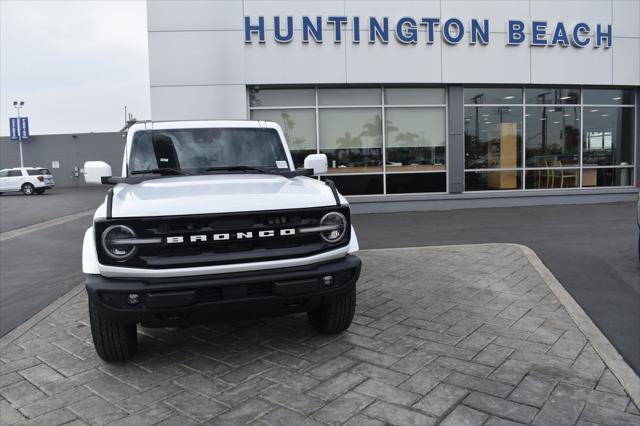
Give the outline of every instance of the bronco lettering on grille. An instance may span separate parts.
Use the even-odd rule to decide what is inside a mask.
[[[230,233],[201,234],[186,236],[168,236],[165,240],[167,244],[173,244],[189,242],[225,241],[233,239],[241,240],[245,239],[266,238],[278,236],[293,236],[297,233],[295,228],[286,228],[288,229],[272,230],[250,231]]]

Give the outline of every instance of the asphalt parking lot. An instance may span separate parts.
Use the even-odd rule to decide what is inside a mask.
[[[532,247],[636,371],[640,371],[640,272],[637,256],[637,231],[634,203],[598,205],[525,207],[504,209],[474,209],[444,212],[438,211],[391,214],[360,215],[353,217],[362,249],[411,246],[503,242],[519,243]],[[0,334],[4,335],[81,282],[81,245],[84,232],[91,222],[90,212],[104,199],[105,187],[90,188],[59,188],[42,196],[0,195],[0,219],[1,239],[18,231],[18,236],[0,242]],[[84,212],[88,213],[47,227],[47,221]],[[19,234],[20,229],[44,226],[26,234]]]

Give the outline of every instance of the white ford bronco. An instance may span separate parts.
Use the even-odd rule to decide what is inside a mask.
[[[323,181],[310,177],[327,173],[327,158],[323,153],[305,157],[304,168],[296,170],[282,131],[276,123],[257,121],[185,121],[136,123],[128,131],[121,177],[113,177],[109,165],[100,161],[88,161],[84,166],[86,182],[114,185],[94,214],[93,225],[84,235],[82,265],[86,278],[92,335],[96,351],[105,361],[120,361],[132,357],[137,347],[137,324],[147,327],[186,326],[194,324],[306,312],[312,326],[321,333],[339,333],[350,326],[355,310],[356,284],[361,267],[356,236],[351,224],[349,205],[330,180]]]

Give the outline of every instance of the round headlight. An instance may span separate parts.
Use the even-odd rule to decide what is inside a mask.
[[[101,238],[102,246],[107,254],[117,260],[125,260],[133,256],[136,251],[136,246],[132,244],[128,244],[126,240],[135,238],[136,236],[132,229],[123,225],[112,225],[104,231]]]
[[[340,241],[346,234],[347,221],[344,215],[338,212],[330,212],[323,216],[320,222],[320,226],[330,226],[334,229],[319,233],[324,241],[331,243],[336,243]]]

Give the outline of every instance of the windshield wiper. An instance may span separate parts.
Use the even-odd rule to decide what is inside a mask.
[[[268,169],[256,167],[244,166],[220,166],[218,167],[210,167],[205,170],[208,172],[224,171],[239,172],[254,172],[259,173],[276,175],[285,177],[290,178],[298,176],[313,176],[313,170],[308,169],[304,169],[292,171],[288,169]]]
[[[146,174],[170,174],[183,175],[187,175],[189,174],[181,170],[173,168],[155,168],[157,169],[137,170],[130,172],[131,175]]]
[[[273,173],[275,172],[265,169],[256,167],[244,166],[219,166],[215,167],[209,167],[205,170],[208,172],[217,171],[245,171],[263,173]]]

